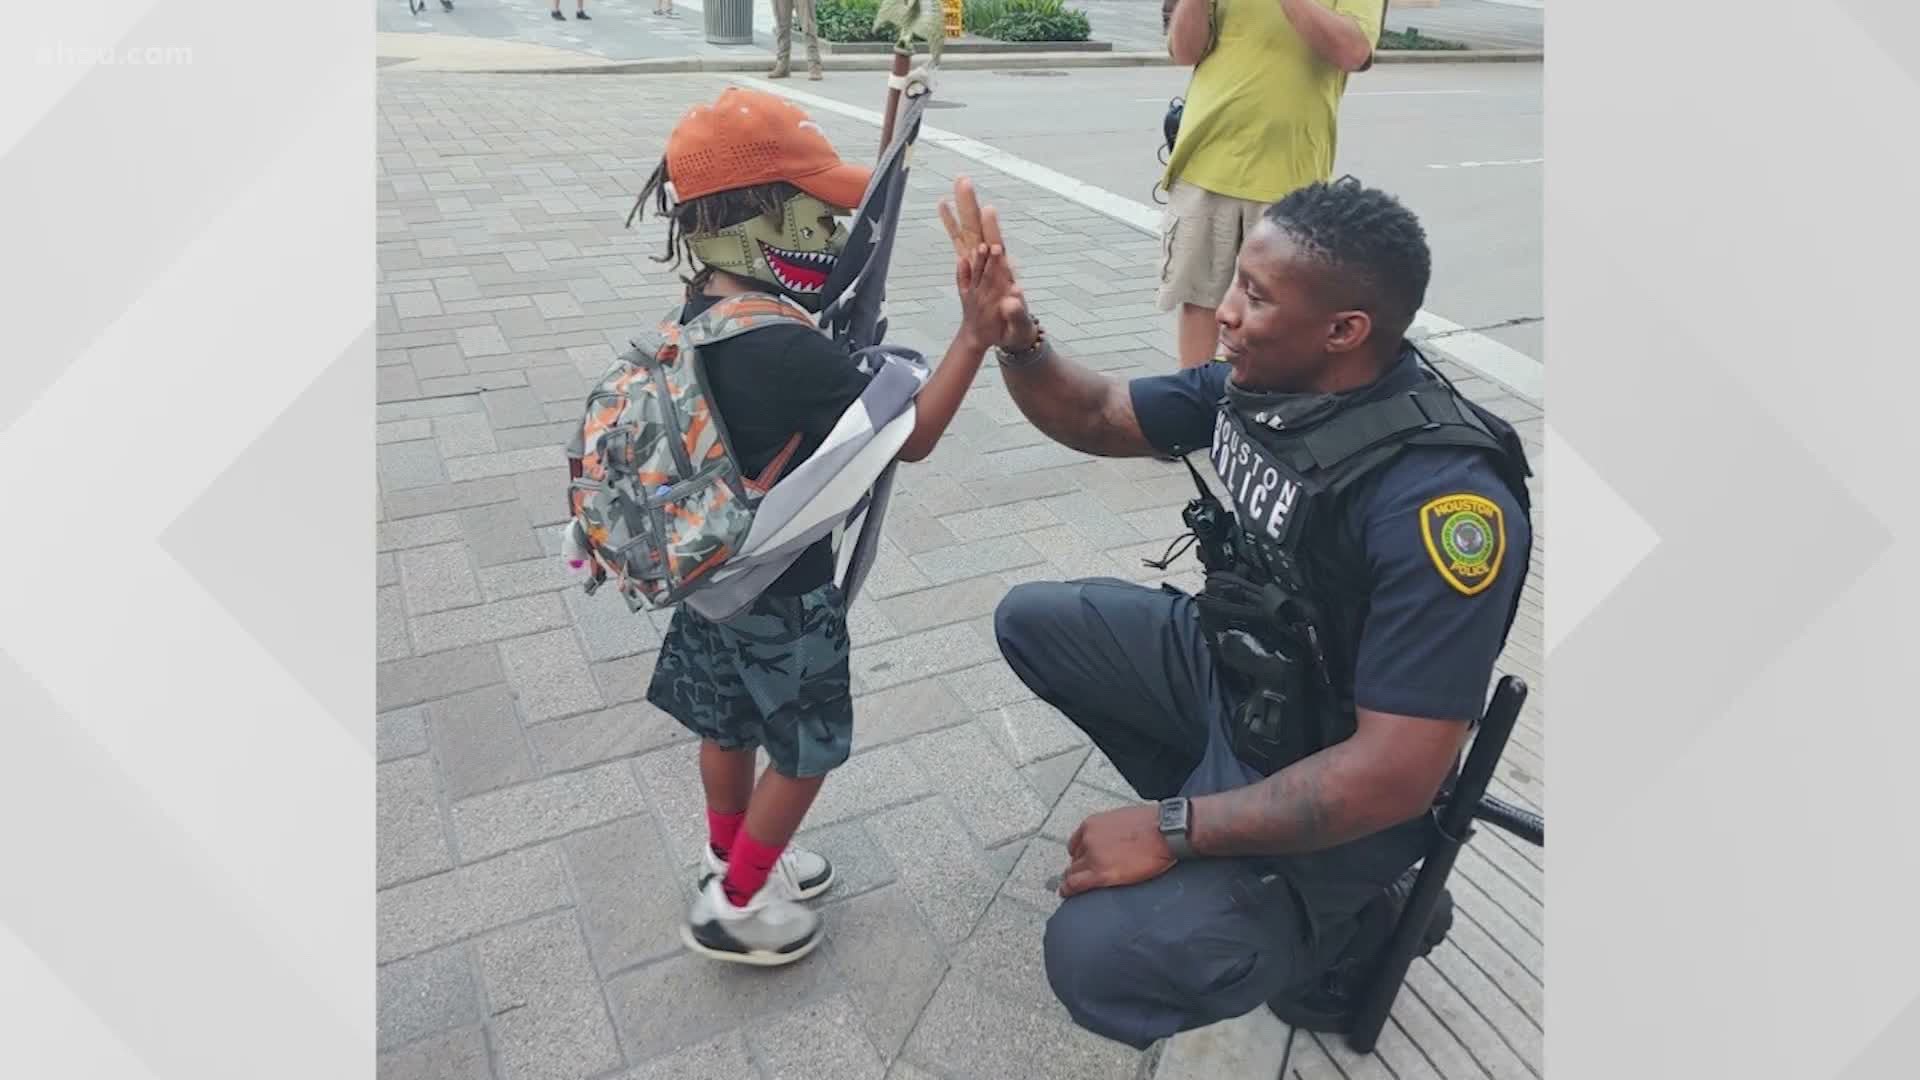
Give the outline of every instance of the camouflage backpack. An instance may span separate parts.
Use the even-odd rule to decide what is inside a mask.
[[[658,339],[638,343],[615,361],[589,395],[580,428],[567,449],[572,477],[564,555],[574,567],[588,569],[588,594],[611,578],[632,610],[675,606],[740,549],[752,526],[756,506],[791,459],[802,438],[796,432],[758,478],[744,476],[719,412],[713,407],[700,357],[703,348],[766,327],[791,323],[819,329],[799,305],[771,295],[748,294],[722,299],[682,328],[673,311],[658,329]]]

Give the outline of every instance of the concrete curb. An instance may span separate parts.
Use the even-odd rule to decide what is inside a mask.
[[[941,70],[971,70],[1065,68],[1149,67],[1173,66],[1171,59],[1159,52],[999,52],[942,55]],[[770,61],[765,57],[692,57],[638,60],[550,67],[470,68],[462,70],[490,74],[625,74],[629,75],[760,72]],[[1452,51],[1396,50],[1376,53],[1376,63],[1536,63],[1544,61],[1544,50],[1474,50]],[[835,54],[832,71],[883,71],[891,69],[890,54]],[[412,70],[436,70],[422,65]]]

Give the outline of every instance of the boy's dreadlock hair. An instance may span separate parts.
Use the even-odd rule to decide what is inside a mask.
[[[781,215],[788,201],[800,193],[799,188],[784,182],[760,185],[720,192],[674,205],[670,200],[668,188],[671,179],[664,158],[642,188],[626,223],[630,227],[650,198],[654,202],[656,215],[668,221],[668,231],[665,252],[653,260],[679,269],[683,262],[694,266],[694,274],[682,278],[691,296],[699,292],[713,277],[715,270],[697,264],[689,239],[690,235],[707,235],[762,215]]]
[[[1364,294],[1388,340],[1397,340],[1408,328],[1423,302],[1431,271],[1431,259],[1425,233],[1417,217],[1394,197],[1348,176],[1332,182],[1317,182],[1290,193],[1264,211],[1266,220],[1281,230],[1308,257],[1320,262]]]

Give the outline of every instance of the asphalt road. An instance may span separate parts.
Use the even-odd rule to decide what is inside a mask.
[[[1353,79],[1344,107],[1337,168],[1395,192],[1420,215],[1428,229],[1436,263],[1426,308],[1534,358],[1543,357],[1541,65],[1535,64],[1386,65]],[[1029,73],[953,71],[942,74],[928,123],[978,140],[1136,201],[1151,204],[1160,167],[1156,154],[1164,106],[1185,86],[1186,71],[1168,68],[1116,68]],[[850,73],[800,85],[804,90],[870,109],[880,107],[885,91],[878,75]]]

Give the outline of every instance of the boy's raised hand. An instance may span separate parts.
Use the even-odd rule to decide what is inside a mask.
[[[982,208],[970,179],[963,176],[955,180],[953,201],[941,200],[939,213],[956,251],[956,284],[961,300],[965,326],[980,342],[1014,350],[1030,348],[1038,334],[1016,279],[1012,258],[1006,247],[997,212],[992,206]]]

